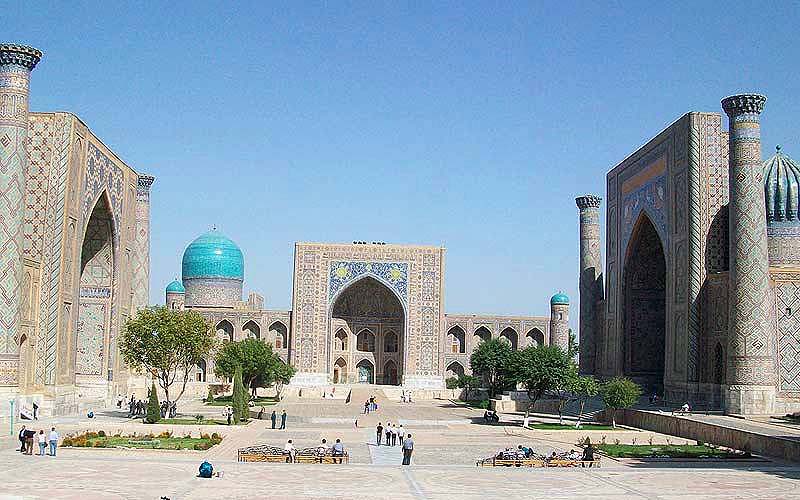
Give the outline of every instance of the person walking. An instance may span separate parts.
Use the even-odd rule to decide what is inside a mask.
[[[391,428],[391,442],[392,440],[391,446],[396,446],[397,444],[397,435],[398,429],[396,425],[392,425]]]
[[[276,427],[276,423],[277,415],[275,410],[273,410],[270,417],[271,421],[271,428],[274,430]]]
[[[36,434],[35,430],[31,429],[25,429],[25,454],[32,455],[34,446],[34,441]]]
[[[385,428],[385,441],[387,446],[391,446],[391,432],[392,424],[389,422],[387,422],[387,426]]]
[[[56,453],[59,436],[57,432],[55,427],[52,427],[50,432],[48,436],[48,440],[50,447],[50,455],[54,457],[56,456]]]
[[[25,450],[25,432],[26,428],[24,424],[20,430],[19,435],[18,433],[18,438],[20,442],[20,447],[19,452],[24,454]]]
[[[400,424],[397,434],[398,434],[399,444],[402,446],[405,433],[405,432],[404,428],[402,424]]]
[[[376,428],[376,438],[377,446],[380,446],[383,434],[383,427],[380,421]]]
[[[33,418],[34,420],[38,420],[38,411],[39,407],[37,403],[35,402],[32,403],[33,411]]]
[[[410,432],[404,440],[402,446],[403,458],[402,465],[410,465],[412,455],[414,447],[414,443]]]
[[[45,456],[47,445],[47,437],[42,428],[36,436],[36,440],[39,448],[39,456]]]
[[[286,425],[287,414],[285,408],[282,412],[281,417],[281,424],[280,429],[285,431]]]
[[[231,426],[231,421],[233,413],[231,407],[227,406],[226,407],[223,412],[224,416],[228,417],[227,418],[227,425]]]

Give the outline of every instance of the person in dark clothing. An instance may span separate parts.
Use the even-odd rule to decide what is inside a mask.
[[[19,435],[18,433],[18,438],[20,442],[20,447],[19,452],[24,453],[25,451],[25,431],[26,429],[24,425],[23,425],[20,430]]]
[[[407,433],[407,437],[403,441],[402,449],[403,451],[403,458],[402,465],[410,465],[411,458],[413,451],[414,447],[414,443],[412,439],[412,435]]]
[[[287,414],[285,408],[282,412],[281,417],[281,424],[280,429],[282,429],[282,430],[286,428],[286,424]]]
[[[276,428],[276,423],[277,415],[275,410],[273,410],[270,417],[272,426],[272,430]]]
[[[376,438],[377,446],[380,446],[383,434],[383,427],[381,423],[379,423],[376,428]]]
[[[385,442],[387,446],[391,446],[391,423],[387,421],[387,425],[385,428]]]
[[[37,421],[38,417],[37,415],[39,407],[36,402],[33,402],[32,407],[33,405],[33,419]]]
[[[258,420],[262,420],[263,419],[263,415],[265,411],[265,408],[262,406],[259,411],[257,416]]]

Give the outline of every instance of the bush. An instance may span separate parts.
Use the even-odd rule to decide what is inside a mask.
[[[66,438],[65,436],[62,442],[62,446],[73,446],[73,441],[72,437],[67,436]]]
[[[490,401],[487,399],[483,399],[485,400],[481,400],[478,404],[478,408],[482,409],[487,410],[490,408]]]
[[[480,386],[480,379],[477,377],[469,375],[460,375],[457,380],[457,387],[462,388],[469,390],[476,388]]]
[[[168,438],[172,437],[172,432],[170,431],[165,431],[156,436],[159,438]]]
[[[455,389],[459,387],[458,382],[458,378],[456,377],[450,377],[445,380],[447,390],[448,389]]]
[[[97,448],[101,448],[105,447],[105,440],[97,440],[93,443],[92,447]]]
[[[208,442],[198,442],[200,443],[195,443],[193,447],[196,450],[208,450],[212,445],[212,443]]]
[[[105,431],[101,430],[100,429],[97,433],[99,437],[106,437],[106,435]]]
[[[200,436],[201,440],[202,439],[210,440],[212,438],[206,433],[201,433]]]
[[[206,401],[209,402],[213,402],[214,400],[214,392],[211,385],[209,385],[208,390]]]
[[[151,387],[150,396],[147,407],[147,412],[145,422],[150,424],[157,423],[161,419],[160,408],[156,390],[155,383],[153,382]]]

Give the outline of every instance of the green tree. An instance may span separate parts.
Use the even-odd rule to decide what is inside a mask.
[[[276,394],[276,398],[280,399],[283,387],[290,382],[296,371],[294,367],[284,362],[279,357],[278,359],[279,363],[276,364],[274,370],[274,378]]]
[[[450,377],[445,380],[445,384],[447,389],[454,389],[458,388],[458,377]]]
[[[579,376],[576,380],[573,389],[574,396],[579,401],[580,409],[576,427],[580,426],[585,405],[588,399],[596,396],[599,392],[599,387],[595,378],[591,376]]]
[[[559,416],[561,421],[563,417],[563,408],[568,401],[574,382],[577,377],[577,368],[569,355],[558,346],[537,345],[528,347],[512,354],[509,370],[512,379],[524,387],[530,400],[525,416],[527,418],[537,401],[548,391],[556,393],[559,398]]]
[[[470,358],[470,365],[473,372],[483,378],[489,387],[490,398],[496,394],[497,390],[505,386],[508,381],[508,374],[509,360],[513,351],[507,342],[495,338],[480,342],[473,352]]]
[[[460,375],[457,380],[457,387],[467,389],[465,390],[469,391],[480,386],[480,378],[470,375]]]
[[[120,341],[119,348],[125,363],[136,371],[150,373],[165,393],[166,402],[178,401],[184,393],[193,367],[210,354],[216,343],[216,337],[202,316],[194,311],[178,311],[159,306],[140,310],[137,315],[126,322]],[[170,398],[170,389],[177,380],[181,382],[181,388],[174,400]]]
[[[145,422],[151,424],[156,423],[161,420],[160,405],[157,394],[155,383],[153,381],[148,402],[146,415]]]
[[[241,367],[237,366],[234,372],[234,377],[232,399],[232,407],[234,423],[238,424],[242,418],[243,413],[247,406],[247,402],[246,391],[243,384]]]
[[[616,377],[601,385],[600,390],[605,405],[611,412],[612,427],[616,427],[615,417],[617,410],[627,408],[636,403],[642,394],[642,390],[640,386],[631,380],[623,377]]]
[[[568,344],[567,353],[570,359],[577,359],[579,352],[579,345],[577,341],[577,338],[572,329],[570,328],[568,331]]]
[[[209,402],[213,402],[214,400],[214,392],[211,386],[212,385],[209,385],[208,390],[206,401]]]
[[[259,339],[248,338],[237,342],[227,342],[217,353],[215,359],[215,373],[219,376],[233,378],[237,367],[241,368],[244,387],[255,396],[258,387],[269,387],[278,382],[276,377],[282,373],[284,363],[278,354],[273,351],[272,346]]]

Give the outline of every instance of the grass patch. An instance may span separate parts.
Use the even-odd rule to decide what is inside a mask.
[[[745,454],[711,447],[704,445],[649,445],[601,444],[596,447],[603,453],[611,457],[624,458],[719,458],[723,459],[730,458],[744,458]]]
[[[209,402],[206,402],[205,405],[210,406],[227,406],[232,404],[232,396],[220,396]],[[256,407],[273,405],[278,403],[278,400],[274,397],[260,397],[253,400]]]
[[[157,422],[159,424],[188,425],[227,425],[227,420],[217,419],[205,419],[198,420],[194,418],[175,418],[173,419],[162,419]],[[238,424],[234,424],[233,419],[230,425],[244,425],[248,422],[241,422]]]
[[[566,430],[581,431],[602,430],[606,431],[615,430],[611,425],[593,424],[582,423],[580,428],[576,428],[574,425],[553,423],[532,423],[529,427],[533,429],[544,430]]]
[[[223,437],[216,433],[209,435],[204,433],[197,437],[193,437],[188,434],[182,437],[175,436],[170,432],[164,432],[158,435],[149,434],[143,435],[116,435],[110,436],[101,430],[97,432],[86,432],[81,434],[64,436],[62,446],[89,448],[114,448],[118,447],[144,449],[154,449],[177,450],[183,449],[196,450],[207,450],[222,441]]]

